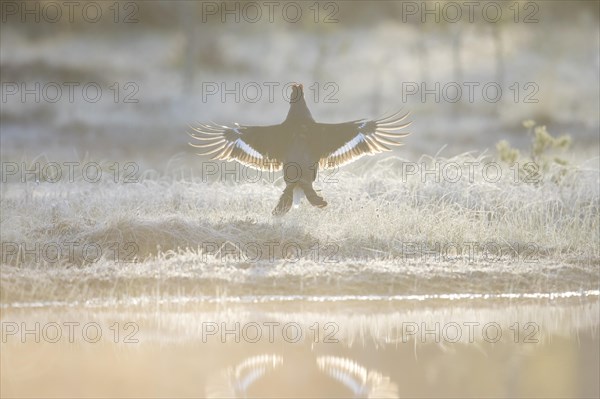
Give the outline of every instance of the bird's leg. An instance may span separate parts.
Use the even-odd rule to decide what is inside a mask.
[[[312,185],[312,183],[308,182],[301,182],[300,185],[304,192],[308,201],[314,206],[321,208],[327,207],[327,203],[322,197],[317,194]]]
[[[291,209],[293,202],[293,191],[296,184],[294,183],[287,183],[286,187],[283,192],[276,207],[271,213],[276,216],[280,216],[285,214]]]

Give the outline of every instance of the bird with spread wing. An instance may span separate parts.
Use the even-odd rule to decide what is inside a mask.
[[[328,203],[312,188],[319,168],[335,168],[353,161],[365,155],[371,155],[391,150],[390,147],[403,145],[396,140],[409,135],[401,130],[411,124],[402,122],[409,115],[397,113],[375,120],[362,119],[341,123],[319,123],[314,120],[305,102],[302,84],[294,84],[290,98],[290,108],[286,118],[281,124],[265,126],[247,126],[243,125],[225,126],[214,124],[199,124],[190,135],[198,142],[189,144],[201,150],[199,155],[210,155],[214,160],[237,161],[246,166],[261,170],[272,171],[283,170],[283,175],[286,186],[272,214],[283,215],[291,209],[295,197],[303,193],[312,205],[321,208],[325,207]]]

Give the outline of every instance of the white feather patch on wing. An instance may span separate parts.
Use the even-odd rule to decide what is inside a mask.
[[[343,146],[334,152],[329,156],[330,158],[343,155],[344,154],[351,151],[354,148],[359,144],[365,141],[365,136],[362,134],[364,133],[360,133]]]
[[[261,159],[263,158],[262,154],[261,154],[241,139],[238,139],[234,142],[236,143],[236,147],[239,148],[249,155],[256,158]]]

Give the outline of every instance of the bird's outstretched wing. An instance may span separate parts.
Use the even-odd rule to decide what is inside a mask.
[[[313,148],[317,148],[320,159],[319,164],[321,168],[334,168],[353,161],[365,155],[370,155],[386,151],[391,151],[390,146],[399,146],[403,144],[395,141],[410,134],[400,131],[405,127],[409,126],[411,122],[403,123],[409,113],[402,115],[398,112],[392,115],[375,120],[359,120],[336,124],[318,124],[311,139],[316,142]]]
[[[237,161],[245,165],[259,170],[276,171],[282,168],[281,156],[277,150],[281,145],[280,125],[262,126],[245,126],[236,124],[232,127],[212,123],[210,124],[199,124],[195,127],[191,127],[194,133],[187,133],[198,142],[189,144],[194,147],[200,149],[199,155],[210,155],[213,160]]]

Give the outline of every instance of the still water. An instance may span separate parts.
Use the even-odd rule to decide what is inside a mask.
[[[13,304],[1,308],[2,332],[1,355],[1,393],[3,397],[147,397],[370,397],[385,398],[410,397],[599,397],[599,291],[580,292],[476,295],[425,295],[421,296],[269,297],[139,298],[122,302],[44,303]]]

